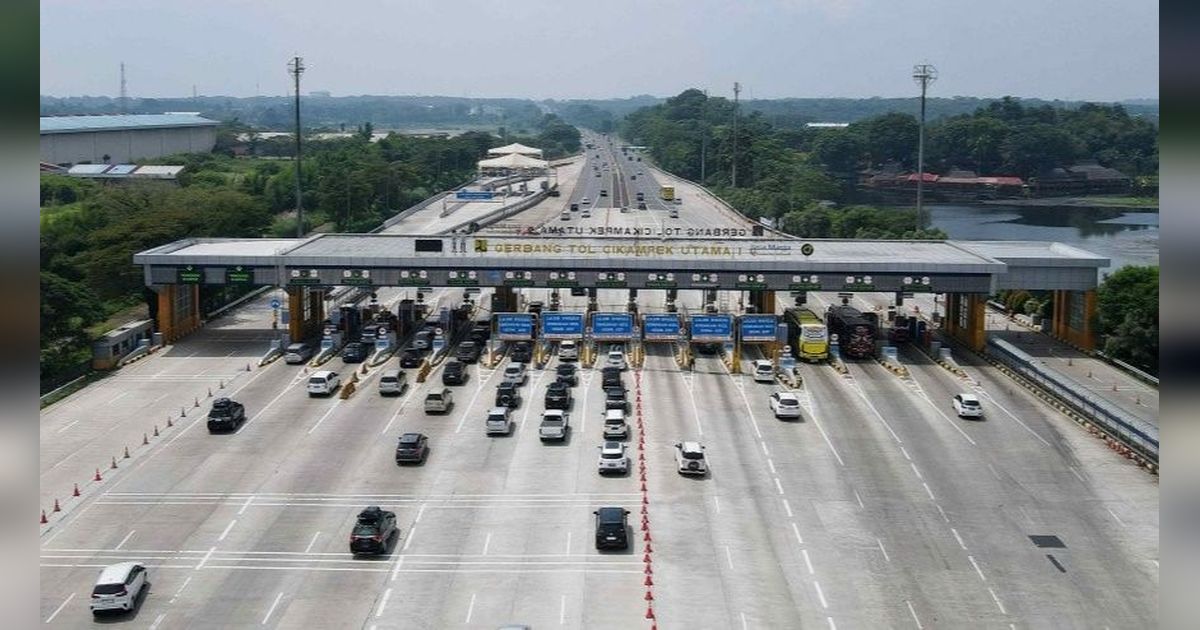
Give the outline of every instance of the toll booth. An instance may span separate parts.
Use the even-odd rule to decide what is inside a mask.
[[[977,352],[983,351],[986,342],[985,329],[985,308],[987,296],[982,294],[972,294],[946,293],[946,314],[944,326],[946,332],[949,336]]]
[[[201,322],[199,310],[199,285],[185,285],[169,284],[156,287],[157,299],[157,329],[163,336],[164,343],[171,343],[198,328]]]
[[[317,335],[320,331],[322,323],[325,319],[325,290],[300,286],[287,288],[288,304],[288,333],[292,342],[299,342]]]
[[[92,346],[92,368],[99,370],[109,370],[118,367],[121,359],[144,343],[149,344],[153,333],[153,320],[141,320],[124,325],[107,333],[102,337],[94,342]]]
[[[1096,306],[1096,290],[1078,291],[1054,290],[1053,295],[1053,310],[1051,324],[1051,334],[1055,337],[1090,352],[1096,347],[1092,323],[1095,318]]]

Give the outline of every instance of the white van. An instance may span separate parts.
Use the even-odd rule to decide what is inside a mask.
[[[124,562],[105,567],[99,575],[92,591],[90,605],[93,614],[111,610],[130,611],[137,605],[138,596],[148,583],[148,572],[143,564],[136,562]]]
[[[407,386],[406,372],[398,369],[388,369],[381,374],[378,387],[379,394],[384,396],[391,395],[398,395],[403,394]]]
[[[564,340],[559,343],[559,357],[560,361],[576,361],[579,357],[579,350],[577,342],[573,340]]]
[[[315,396],[326,396],[334,393],[340,385],[340,378],[337,373],[329,370],[322,370],[311,375],[307,384],[307,390],[310,397]]]
[[[774,382],[775,378],[775,371],[773,362],[769,360],[761,359],[754,362],[753,373],[753,379],[757,382]]]
[[[560,216],[560,220],[565,221],[569,221],[571,218],[571,214],[569,210],[565,210],[561,212]]]

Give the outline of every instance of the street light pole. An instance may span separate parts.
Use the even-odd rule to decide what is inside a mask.
[[[912,77],[921,86],[918,155],[916,227],[918,231],[923,229],[923,193],[924,171],[924,146],[926,107],[926,93],[929,84],[936,80],[937,74],[936,68],[929,64],[919,64],[914,67]]]
[[[297,217],[297,237],[301,239],[304,235],[304,228],[301,185],[301,167],[302,161],[300,115],[300,77],[305,68],[301,57],[295,56],[289,63],[289,73],[293,75],[295,88],[294,115],[294,124],[296,155],[294,167],[295,173],[294,183],[295,189],[295,198]]]
[[[733,159],[731,173],[731,187],[737,188],[737,153],[738,131],[738,107],[740,88],[740,83],[735,82],[733,89],[735,98],[734,101],[733,126],[733,144],[732,151]]]

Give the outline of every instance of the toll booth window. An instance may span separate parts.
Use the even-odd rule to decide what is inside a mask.
[[[417,239],[415,242],[415,251],[419,253],[439,253],[443,251],[443,241],[440,239]]]

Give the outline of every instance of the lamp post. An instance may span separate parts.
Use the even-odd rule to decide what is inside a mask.
[[[923,193],[924,171],[924,145],[926,106],[926,93],[929,84],[937,79],[937,71],[935,67],[929,64],[918,64],[913,67],[912,79],[921,86],[920,107],[920,116],[918,150],[916,227],[918,231],[923,229]]]

